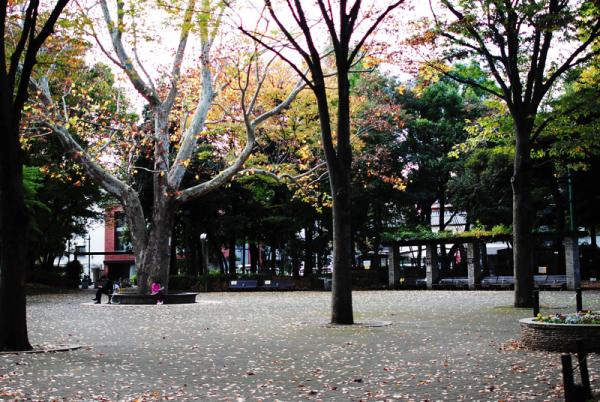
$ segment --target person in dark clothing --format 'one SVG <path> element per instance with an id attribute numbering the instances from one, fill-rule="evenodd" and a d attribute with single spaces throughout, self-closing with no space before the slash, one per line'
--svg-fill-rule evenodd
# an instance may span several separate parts
<path id="1" fill-rule="evenodd" d="M 102 294 L 106 294 L 108 297 L 108 304 L 111 304 L 111 300 L 113 289 L 113 281 L 111 280 L 106 276 L 105 275 L 99 285 L 98 289 L 96 293 L 96 297 L 92 300 L 96 302 L 96 304 L 100 304 L 101 302 L 101 298 Z"/>

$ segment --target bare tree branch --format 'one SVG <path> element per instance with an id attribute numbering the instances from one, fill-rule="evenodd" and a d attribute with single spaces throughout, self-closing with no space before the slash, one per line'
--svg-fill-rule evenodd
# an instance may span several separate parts
<path id="1" fill-rule="evenodd" d="M 494 77 L 500 86 L 504 94 L 503 98 L 504 98 L 510 108 L 512 104 L 511 93 L 509 86 L 506 83 L 504 79 L 498 71 L 496 67 L 494 56 L 492 55 L 485 42 L 477 30 L 473 27 L 471 23 L 467 22 L 464 14 L 459 11 L 447 0 L 442 0 L 442 2 L 448 9 L 451 13 L 455 15 L 460 22 L 464 23 L 471 36 L 479 43 L 482 55 L 486 58 L 489 67 Z"/>
<path id="2" fill-rule="evenodd" d="M 315 89 L 311 79 L 297 66 L 297 63 L 295 63 L 288 58 L 278 49 L 271 45 L 267 43 L 254 33 L 252 33 L 246 30 L 241 26 L 239 26 L 240 31 L 267 49 L 276 54 L 290 66 L 306 83 L 311 89 Z"/>
<path id="3" fill-rule="evenodd" d="M 115 52 L 120 63 L 120 66 L 126 74 L 137 91 L 154 107 L 160 104 L 161 101 L 157 94 L 153 92 L 151 87 L 145 83 L 135 68 L 123 45 L 122 38 L 122 33 L 119 26 L 114 23 L 110 15 L 108 7 L 107 0 L 100 0 L 101 7 L 103 12 L 104 18 L 107 24 Z M 117 3 L 122 5 L 122 0 L 118 0 Z"/>
<path id="4" fill-rule="evenodd" d="M 355 46 L 348 59 L 348 63 L 351 64 L 358 53 L 368 38 L 375 30 L 379 25 L 389 14 L 392 11 L 404 3 L 405 0 L 398 0 L 387 7 L 375 20 Z M 358 0 L 357 3 L 361 3 Z M 358 13 L 358 10 L 355 11 Z"/>
<path id="5" fill-rule="evenodd" d="M 256 128 L 262 124 L 269 118 L 275 115 L 285 108 L 288 107 L 300 92 L 307 85 L 301 79 L 283 102 L 252 120 L 246 110 L 244 117 L 246 129 L 246 145 L 233 163 L 210 180 L 179 192 L 176 199 L 180 204 L 208 193 L 218 188 L 234 177 L 238 172 L 242 170 L 245 162 L 251 154 L 256 143 L 255 132 Z"/>
<path id="6" fill-rule="evenodd" d="M 191 27 L 191 22 L 195 5 L 195 0 L 189 0 L 188 4 L 185 11 L 182 24 L 179 41 L 172 68 L 171 77 L 171 86 L 164 104 L 165 109 L 170 110 L 176 97 L 178 88 L 178 84 L 180 76 L 181 67 Z"/>

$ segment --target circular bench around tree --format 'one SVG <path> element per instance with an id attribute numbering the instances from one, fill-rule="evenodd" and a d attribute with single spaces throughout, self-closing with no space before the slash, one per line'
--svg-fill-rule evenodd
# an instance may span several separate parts
<path id="1" fill-rule="evenodd" d="M 156 304 L 156 297 L 155 295 L 124 292 L 126 293 L 117 293 L 113 295 L 111 302 L 126 305 L 137 305 Z M 195 303 L 197 293 L 187 292 L 181 292 L 179 293 L 168 293 L 163 295 L 162 298 L 165 304 L 191 304 Z"/>

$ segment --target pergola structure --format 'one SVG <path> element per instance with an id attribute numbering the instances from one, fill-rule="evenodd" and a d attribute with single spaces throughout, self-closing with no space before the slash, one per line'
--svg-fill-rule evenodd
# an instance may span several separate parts
<path id="1" fill-rule="evenodd" d="M 502 234 L 486 235 L 468 236 L 461 235 L 423 239 L 407 239 L 399 240 L 386 244 L 390 249 L 390 260 L 388 266 L 388 286 L 393 289 L 399 282 L 401 273 L 400 262 L 400 248 L 411 246 L 425 246 L 426 287 L 431 290 L 438 281 L 440 276 L 441 262 L 438 257 L 437 247 L 449 244 L 462 244 L 466 247 L 467 257 L 468 289 L 475 289 L 480 283 L 486 243 L 512 240 L 512 234 Z M 562 243 L 564 248 L 567 283 L 567 288 L 573 290 L 580 287 L 581 272 L 580 268 L 578 238 L 587 235 L 583 232 L 559 234 L 552 232 L 543 233 L 536 233 L 532 236 L 537 240 L 554 240 L 559 236 L 563 239 Z"/>

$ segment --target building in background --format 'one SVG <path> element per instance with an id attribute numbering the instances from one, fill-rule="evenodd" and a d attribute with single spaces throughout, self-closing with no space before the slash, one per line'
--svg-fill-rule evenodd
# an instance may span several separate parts
<path id="1" fill-rule="evenodd" d="M 105 253 L 103 263 L 104 273 L 114 280 L 130 278 L 136 275 L 135 259 L 129 230 L 127 226 L 125 214 L 120 206 L 114 206 L 106 211 L 104 227 L 104 251 Z"/>

